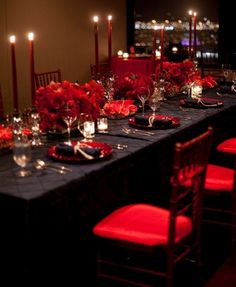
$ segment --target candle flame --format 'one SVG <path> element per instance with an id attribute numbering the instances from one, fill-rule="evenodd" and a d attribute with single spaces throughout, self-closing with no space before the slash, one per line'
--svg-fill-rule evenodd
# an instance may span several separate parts
<path id="1" fill-rule="evenodd" d="M 11 35 L 9 38 L 10 43 L 15 43 L 16 37 L 15 35 Z"/>
<path id="2" fill-rule="evenodd" d="M 194 11 L 193 16 L 196 17 L 197 13 L 196 11 L 195 13 Z"/>
<path id="3" fill-rule="evenodd" d="M 154 27 L 154 30 L 158 30 L 158 26 L 156 24 Z"/>
<path id="4" fill-rule="evenodd" d="M 189 10 L 188 14 L 191 16 L 193 13 L 193 11 L 191 10 Z"/>
<path id="5" fill-rule="evenodd" d="M 93 21 L 97 23 L 99 19 L 99 17 L 98 16 L 94 16 L 93 19 Z"/>
<path id="6" fill-rule="evenodd" d="M 112 19 L 112 15 L 108 15 L 108 20 L 111 21 Z"/>
<path id="7" fill-rule="evenodd" d="M 28 39 L 29 41 L 33 41 L 34 39 L 34 34 L 35 33 L 32 32 L 28 33 Z"/>

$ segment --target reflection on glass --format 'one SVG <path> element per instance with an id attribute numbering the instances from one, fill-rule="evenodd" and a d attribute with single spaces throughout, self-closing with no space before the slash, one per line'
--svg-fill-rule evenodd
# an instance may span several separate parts
<path id="1" fill-rule="evenodd" d="M 20 165 L 20 169 L 16 174 L 17 176 L 22 177 L 28 176 L 32 173 L 27 169 L 26 168 L 28 163 L 30 162 L 31 158 L 31 144 L 27 136 L 23 135 L 21 136 L 19 136 L 14 139 L 13 156 L 13 158 L 15 162 L 19 167 Z"/>

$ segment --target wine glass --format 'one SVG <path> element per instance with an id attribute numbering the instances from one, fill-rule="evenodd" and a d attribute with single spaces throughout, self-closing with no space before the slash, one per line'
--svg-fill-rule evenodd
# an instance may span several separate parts
<path id="1" fill-rule="evenodd" d="M 138 93 L 138 98 L 141 102 L 142 106 L 142 112 L 144 115 L 145 109 L 145 104 L 148 99 L 150 95 L 150 90 L 146 87 L 140 87 L 137 93 Z"/>
<path id="2" fill-rule="evenodd" d="M 37 110 L 36 109 L 32 109 L 32 111 L 30 115 L 31 121 L 32 139 L 32 145 L 34 146 L 38 146 L 43 145 L 43 144 L 40 138 L 40 131 L 40 116 Z"/>
<path id="3" fill-rule="evenodd" d="M 65 122 L 67 126 L 68 140 L 66 143 L 66 144 L 71 145 L 71 128 L 72 124 L 76 121 L 77 117 L 76 109 L 75 107 L 66 105 L 63 110 L 62 113 L 62 118 L 64 122 Z"/>
<path id="4" fill-rule="evenodd" d="M 28 176 L 32 173 L 30 171 L 26 169 L 27 164 L 30 162 L 31 158 L 31 145 L 30 141 L 26 135 L 22 135 L 17 137 L 16 137 L 14 141 L 13 152 L 13 158 L 17 165 L 20 166 L 20 170 L 15 174 L 19 177 L 23 177 Z"/>
<path id="5" fill-rule="evenodd" d="M 94 138 L 95 134 L 95 122 L 94 122 L 91 114 L 86 113 L 82 113 L 79 115 L 78 122 L 78 128 L 81 133 L 83 136 L 85 141 L 87 140 L 91 140 Z"/>
<path id="6" fill-rule="evenodd" d="M 161 91 L 156 88 L 154 91 L 154 92 L 149 98 L 149 107 L 150 107 L 152 111 L 152 115 L 155 116 L 156 114 L 157 109 L 160 107 L 161 95 Z"/>

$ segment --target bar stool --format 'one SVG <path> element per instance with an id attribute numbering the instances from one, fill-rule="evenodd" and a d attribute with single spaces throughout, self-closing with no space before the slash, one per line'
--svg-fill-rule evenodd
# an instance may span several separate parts
<path id="1" fill-rule="evenodd" d="M 206 219 L 204 216 L 204 221 L 211 223 L 224 225 L 226 226 L 230 226 L 231 230 L 232 258 L 236 259 L 236 138 L 231 138 L 224 141 L 217 146 L 216 150 L 225 154 L 233 158 L 234 160 L 234 169 L 221 166 L 209 164 L 207 170 L 205 185 L 206 196 L 207 194 L 212 200 L 215 196 L 219 196 L 219 200 L 224 195 L 228 195 L 230 202 L 230 207 L 221 206 L 223 207 L 210 206 L 210 207 L 204 204 L 204 210 L 210 213 L 211 212 L 221 217 Z M 226 221 L 222 221 L 222 217 L 226 216 L 230 215 L 231 219 Z M 225 202 L 222 199 L 221 204 Z"/>

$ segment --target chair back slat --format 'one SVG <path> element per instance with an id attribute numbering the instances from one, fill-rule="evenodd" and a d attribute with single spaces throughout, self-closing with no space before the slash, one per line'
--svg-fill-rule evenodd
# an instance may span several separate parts
<path id="1" fill-rule="evenodd" d="M 201 222 L 202 204 L 202 193 L 204 188 L 204 184 L 208 160 L 212 142 L 212 135 L 213 131 L 212 128 L 208 128 L 208 130 L 200 135 L 184 143 L 176 143 L 175 145 L 173 163 L 173 176 L 171 180 L 172 191 L 170 201 L 170 214 L 169 237 L 169 244 L 174 244 L 176 220 L 178 215 L 186 215 L 191 218 L 193 229 L 198 229 Z"/>
<path id="2" fill-rule="evenodd" d="M 44 87 L 50 84 L 50 82 L 60 82 L 62 81 L 61 74 L 61 70 L 59 69 L 51 71 L 46 72 L 38 73 L 36 73 L 34 74 L 35 78 L 35 83 L 36 89 L 37 89 L 42 86 Z"/>

